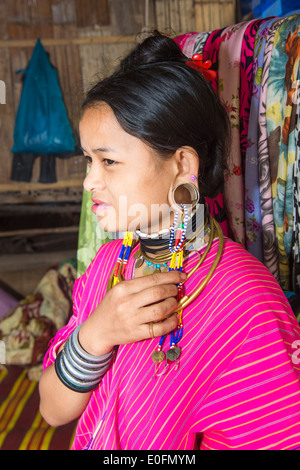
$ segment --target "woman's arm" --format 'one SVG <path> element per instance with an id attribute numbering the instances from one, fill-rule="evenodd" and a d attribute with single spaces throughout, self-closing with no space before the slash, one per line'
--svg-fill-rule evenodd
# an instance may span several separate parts
<path id="1" fill-rule="evenodd" d="M 54 363 L 43 372 L 43 373 L 39 383 L 40 401 L 40 412 L 47 423 L 52 426 L 60 426 L 68 423 L 79 417 L 86 407 L 92 392 L 84 393 L 75 392 L 66 387 L 59 379 L 55 370 Z"/>
<path id="2" fill-rule="evenodd" d="M 154 336 L 163 336 L 177 327 L 177 315 L 170 315 L 177 307 L 176 297 L 178 292 L 176 284 L 185 280 L 186 275 L 177 271 L 173 271 L 165 273 L 157 273 L 146 277 L 128 280 L 116 285 L 108 292 L 95 310 L 82 325 L 79 332 L 79 341 L 83 349 L 91 355 L 99 356 L 107 354 L 116 345 L 127 344 L 150 338 L 149 322 L 154 322 Z M 82 393 L 72 391 L 59 380 L 53 363 L 43 373 L 39 383 L 40 397 L 40 411 L 45 420 L 51 425 L 56 426 L 65 424 L 79 417 L 85 409 L 90 398 L 92 392 Z"/>

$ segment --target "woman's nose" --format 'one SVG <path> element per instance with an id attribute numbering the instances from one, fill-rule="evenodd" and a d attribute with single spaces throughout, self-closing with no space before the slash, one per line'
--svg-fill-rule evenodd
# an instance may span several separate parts
<path id="1" fill-rule="evenodd" d="M 88 170 L 87 174 L 84 180 L 83 186 L 86 191 L 91 192 L 96 188 L 103 189 L 104 189 L 105 185 L 104 181 L 101 175 L 100 176 L 99 168 L 97 172 L 97 168 L 92 166 Z"/>

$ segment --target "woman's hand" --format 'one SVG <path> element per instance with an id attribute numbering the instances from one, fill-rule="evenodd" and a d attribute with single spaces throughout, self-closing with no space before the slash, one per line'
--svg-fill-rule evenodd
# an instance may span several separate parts
<path id="1" fill-rule="evenodd" d="M 177 325 L 177 314 L 169 316 L 177 307 L 177 284 L 186 279 L 184 274 L 177 271 L 163 273 L 156 273 L 149 276 L 123 281 L 115 286 L 108 292 L 95 310 L 82 325 L 79 332 L 79 337 L 82 347 L 91 354 L 102 355 L 110 351 L 115 345 L 131 343 L 150 338 L 152 334 L 148 324 L 154 321 L 153 330 L 154 336 L 160 336 L 171 332 Z M 67 388 L 58 378 L 53 364 L 43 372 L 39 385 L 41 399 L 40 410 L 45 420 L 53 426 L 58 426 L 69 422 L 81 415 L 86 407 L 92 393 L 77 393 Z"/>
<path id="2" fill-rule="evenodd" d="M 177 314 L 170 315 L 178 306 L 176 297 L 178 292 L 176 284 L 185 280 L 187 276 L 177 270 L 163 273 L 156 273 L 151 275 L 130 280 L 126 280 L 116 285 L 108 292 L 95 310 L 82 326 L 79 333 L 80 344 L 89 354 L 100 355 L 106 354 L 116 345 L 127 344 L 150 338 L 152 333 L 148 323 L 154 322 L 153 329 L 154 336 L 158 337 L 169 333 L 177 327 Z"/>

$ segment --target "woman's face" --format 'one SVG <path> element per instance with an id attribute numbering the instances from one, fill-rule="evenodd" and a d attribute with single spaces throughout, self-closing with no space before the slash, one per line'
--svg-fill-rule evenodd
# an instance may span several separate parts
<path id="1" fill-rule="evenodd" d="M 89 170 L 84 182 L 84 188 L 91 193 L 94 204 L 92 210 L 97 215 L 100 226 L 105 230 L 111 232 L 133 231 L 139 229 L 150 233 L 172 225 L 174 213 L 169 204 L 169 195 L 175 176 L 176 168 L 172 158 L 168 160 L 161 160 L 150 147 L 137 138 L 125 132 L 118 122 L 109 106 L 103 103 L 94 107 L 88 108 L 84 113 L 79 126 L 81 145 L 88 162 Z"/>

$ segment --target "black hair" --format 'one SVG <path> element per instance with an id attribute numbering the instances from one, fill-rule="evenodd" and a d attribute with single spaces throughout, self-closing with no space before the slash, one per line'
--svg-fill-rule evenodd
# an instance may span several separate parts
<path id="1" fill-rule="evenodd" d="M 199 156 L 199 188 L 202 196 L 213 198 L 222 190 L 230 135 L 229 119 L 226 111 L 212 87 L 199 72 L 186 64 L 188 60 L 174 40 L 157 32 L 155 32 L 141 43 L 137 45 L 131 53 L 121 61 L 119 66 L 113 74 L 98 82 L 87 94 L 82 106 L 83 110 L 103 102 L 110 106 L 122 128 L 128 133 L 142 140 L 155 150 L 161 158 L 168 158 L 180 147 L 189 146 L 195 149 Z"/>

